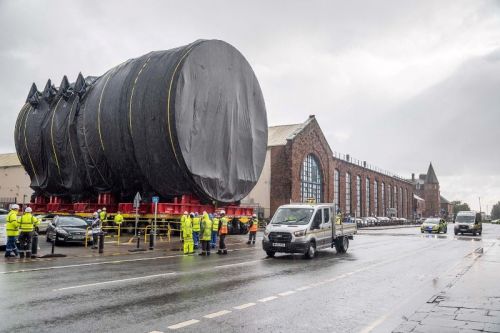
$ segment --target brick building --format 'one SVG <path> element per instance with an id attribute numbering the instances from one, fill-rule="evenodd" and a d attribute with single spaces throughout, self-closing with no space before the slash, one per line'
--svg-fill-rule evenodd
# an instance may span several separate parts
<path id="1" fill-rule="evenodd" d="M 259 205 L 262 209 L 265 217 L 271 216 L 280 205 L 292 202 L 303 202 L 309 199 L 313 199 L 317 202 L 331 202 L 336 204 L 342 212 L 360 217 L 369 216 L 395 216 L 409 218 L 413 217 L 413 186 L 411 182 L 387 173 L 352 158 L 348 155 L 343 156 L 333 152 L 325 138 L 317 121 L 314 116 L 310 116 L 305 123 L 270 127 L 268 134 L 268 146 L 265 165 L 258 183 L 249 195 L 241 202 Z"/>
<path id="2" fill-rule="evenodd" d="M 421 216 L 422 217 L 444 216 L 445 215 L 441 208 L 441 202 L 440 187 L 439 182 L 435 173 L 432 163 L 430 163 L 428 170 L 426 174 L 420 174 L 418 178 L 416 179 L 413 173 L 411 182 L 413 183 L 415 194 L 425 201 L 425 208 Z"/>

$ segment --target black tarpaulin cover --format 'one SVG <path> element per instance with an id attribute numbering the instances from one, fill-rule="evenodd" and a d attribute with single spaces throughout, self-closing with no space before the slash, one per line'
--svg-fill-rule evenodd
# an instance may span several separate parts
<path id="1" fill-rule="evenodd" d="M 245 197 L 257 182 L 263 166 L 267 147 L 267 120 L 265 106 L 261 90 L 252 68 L 238 50 L 223 41 L 215 40 L 201 40 L 185 46 L 165 51 L 156 51 L 118 65 L 99 77 L 82 78 L 81 74 L 73 85 L 64 77 L 57 91 L 49 81 L 41 94 L 33 85 L 17 120 L 15 132 L 16 148 L 21 161 L 31 178 L 31 186 L 37 194 L 67 196 L 75 200 L 93 196 L 101 192 L 112 192 L 128 200 L 138 191 L 148 194 L 157 194 L 165 198 L 182 194 L 195 194 L 202 199 L 223 202 L 236 202 Z"/>

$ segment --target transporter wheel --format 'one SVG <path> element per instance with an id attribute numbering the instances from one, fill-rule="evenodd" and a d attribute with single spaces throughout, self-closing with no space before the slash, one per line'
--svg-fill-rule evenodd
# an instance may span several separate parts
<path id="1" fill-rule="evenodd" d="M 273 258 L 275 256 L 275 252 L 273 251 L 266 251 L 267 256 Z"/>
<path id="2" fill-rule="evenodd" d="M 445 228 L 444 231 L 445 234 L 447 234 L 447 228 Z"/>
<path id="3" fill-rule="evenodd" d="M 348 249 L 349 245 L 349 240 L 347 237 L 344 237 L 337 239 L 335 245 L 338 254 L 339 253 L 346 253 Z"/>
<path id="4" fill-rule="evenodd" d="M 476 236 L 476 232 L 473 232 L 472 235 L 475 236 Z"/>
<path id="5" fill-rule="evenodd" d="M 316 244 L 314 242 L 310 242 L 307 250 L 305 254 L 304 255 L 306 259 L 313 259 L 316 254 Z"/>

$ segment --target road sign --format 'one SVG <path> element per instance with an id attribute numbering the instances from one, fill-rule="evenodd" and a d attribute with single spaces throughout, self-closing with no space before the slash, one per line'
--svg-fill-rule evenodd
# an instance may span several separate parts
<path id="1" fill-rule="evenodd" d="M 157 203 L 159 203 L 159 197 L 157 196 L 153 196 L 152 198 L 152 202 L 156 204 Z"/>
<path id="2" fill-rule="evenodd" d="M 141 196 L 139 192 L 137 192 L 134 198 L 134 200 L 133 207 L 135 208 L 139 208 L 140 204 L 141 199 L 142 200 Z"/>

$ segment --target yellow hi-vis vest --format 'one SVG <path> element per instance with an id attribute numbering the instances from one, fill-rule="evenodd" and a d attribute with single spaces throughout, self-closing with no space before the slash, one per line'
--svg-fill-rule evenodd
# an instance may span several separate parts
<path id="1" fill-rule="evenodd" d="M 213 218 L 212 227 L 212 231 L 216 231 L 217 233 L 219 226 L 219 219 L 217 218 Z"/>
<path id="2" fill-rule="evenodd" d="M 20 227 L 20 231 L 23 232 L 31 232 L 33 231 L 35 226 L 39 224 L 39 221 L 30 213 L 24 213 L 22 217 L 21 216 Z"/>
<path id="3" fill-rule="evenodd" d="M 107 212 L 103 211 L 101 211 L 99 215 L 99 217 L 101 221 L 101 222 L 105 222 L 107 219 Z"/>
<path id="4" fill-rule="evenodd" d="M 182 236 L 184 241 L 192 241 L 193 237 L 193 233 L 191 220 L 188 216 L 182 223 Z"/>
<path id="5" fill-rule="evenodd" d="M 116 224 L 120 224 L 122 223 L 124 218 L 123 217 L 121 214 L 116 214 L 118 215 L 115 215 L 114 219 L 114 223 Z"/>
<path id="6" fill-rule="evenodd" d="M 212 240 L 211 239 L 212 226 L 212 222 L 208 216 L 207 214 L 206 218 L 204 215 L 202 222 L 202 231 L 201 240 L 208 241 Z"/>
<path id="7" fill-rule="evenodd" d="M 200 222 L 201 218 L 199 217 L 194 217 L 192 220 L 193 231 L 195 232 L 199 232 L 200 230 Z"/>
<path id="8" fill-rule="evenodd" d="M 11 210 L 8 215 L 6 219 L 6 235 L 9 236 L 18 236 L 19 234 L 19 224 L 17 218 L 17 212 L 13 210 Z"/>
<path id="9" fill-rule="evenodd" d="M 228 232 L 228 218 L 224 217 L 222 217 L 220 221 L 221 225 L 221 227 L 219 233 L 221 235 L 226 235 Z"/>

